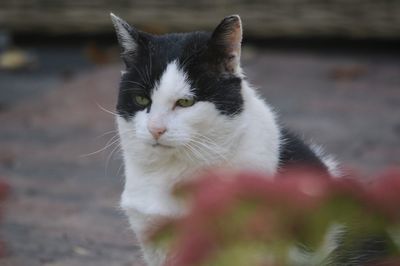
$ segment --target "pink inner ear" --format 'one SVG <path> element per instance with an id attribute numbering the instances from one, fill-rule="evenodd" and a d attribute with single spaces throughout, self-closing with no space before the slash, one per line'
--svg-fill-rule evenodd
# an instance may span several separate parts
<path id="1" fill-rule="evenodd" d="M 230 45 L 228 47 L 228 53 L 232 54 L 235 56 L 240 56 L 241 45 L 242 37 L 242 31 L 241 27 L 240 22 L 235 24 L 233 29 L 229 35 L 227 35 L 227 41 L 228 41 Z"/>
<path id="2" fill-rule="evenodd" d="M 225 18 L 217 27 L 214 32 L 212 37 L 216 43 L 224 49 L 227 54 L 234 54 L 235 56 L 240 55 L 240 51 L 242 38 L 242 29 L 240 17 L 236 15 L 230 16 Z"/>
<path id="3" fill-rule="evenodd" d="M 242 29 L 240 17 L 236 15 L 232 16 L 226 17 L 217 27 L 214 31 L 212 37 L 212 41 L 216 44 L 214 48 L 221 53 L 223 57 L 223 63 L 221 66 L 224 70 L 232 73 L 236 72 L 240 63 L 241 48 L 242 34 Z"/>

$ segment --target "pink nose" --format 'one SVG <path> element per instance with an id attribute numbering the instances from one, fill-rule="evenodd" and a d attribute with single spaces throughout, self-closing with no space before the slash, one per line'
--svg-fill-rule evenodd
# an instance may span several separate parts
<path id="1" fill-rule="evenodd" d="M 150 133 L 151 133 L 154 138 L 155 139 L 157 140 L 168 130 L 164 127 L 149 127 L 148 129 Z"/>

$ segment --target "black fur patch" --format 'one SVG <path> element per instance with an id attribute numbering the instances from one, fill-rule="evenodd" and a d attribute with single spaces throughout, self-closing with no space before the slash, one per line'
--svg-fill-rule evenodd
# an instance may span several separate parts
<path id="1" fill-rule="evenodd" d="M 133 100 L 135 95 L 142 95 L 150 98 L 152 91 L 164 72 L 168 64 L 176 60 L 180 69 L 187 74 L 189 83 L 197 101 L 208 101 L 214 103 L 221 114 L 232 116 L 239 113 L 243 110 L 243 99 L 241 93 L 241 78 L 229 73 L 220 71 L 215 60 L 215 51 L 211 51 L 209 45 L 211 34 L 204 32 L 197 32 L 181 34 L 170 34 L 158 36 L 137 32 L 136 36 L 137 50 L 133 53 L 124 55 L 124 60 L 127 67 L 127 72 L 121 78 L 117 108 L 117 112 L 126 119 L 134 116 L 136 112 L 145 109 L 135 104 Z M 126 58 L 128 56 L 133 58 Z"/>
<path id="2" fill-rule="evenodd" d="M 375 235 L 365 235 L 356 237 L 352 236 L 350 242 L 347 235 L 349 232 L 344 232 L 338 236 L 338 242 L 339 246 L 334 250 L 330 257 L 330 263 L 328 264 L 333 266 L 338 265 L 364 266 L 365 265 L 388 265 L 378 262 L 388 258 L 393 250 L 393 241 L 387 232 L 376 233 Z M 347 238 L 346 244 L 343 239 Z"/>
<path id="3" fill-rule="evenodd" d="M 280 151 L 280 167 L 283 168 L 295 166 L 305 166 L 310 167 L 324 171 L 324 172 L 328 170 L 324 163 L 321 160 L 310 148 L 310 147 L 303 142 L 300 138 L 286 129 L 281 130 L 281 140 L 283 144 Z"/>
<path id="4" fill-rule="evenodd" d="M 210 34 L 203 34 L 203 38 L 206 37 L 207 42 L 205 42 L 200 46 L 196 35 L 192 43 L 196 47 L 188 47 L 188 53 L 191 55 L 184 55 L 180 60 L 180 65 L 184 72 L 188 74 L 188 80 L 190 83 L 198 101 L 208 101 L 214 103 L 216 107 L 222 114 L 232 116 L 240 113 L 243 109 L 243 99 L 241 93 L 241 85 L 242 79 L 233 74 L 220 69 L 220 61 L 216 60 L 217 56 L 216 51 L 209 47 Z M 196 51 L 194 52 L 190 53 L 190 51 Z"/>

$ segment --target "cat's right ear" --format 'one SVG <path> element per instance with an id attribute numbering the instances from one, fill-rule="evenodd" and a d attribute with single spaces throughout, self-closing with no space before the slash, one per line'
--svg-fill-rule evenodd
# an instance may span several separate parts
<path id="1" fill-rule="evenodd" d="M 129 65 L 132 61 L 134 57 L 137 52 L 138 46 L 139 33 L 136 29 L 132 27 L 125 21 L 112 13 L 110 14 L 117 36 L 118 40 L 121 50 L 121 54 L 124 61 L 126 65 Z"/>

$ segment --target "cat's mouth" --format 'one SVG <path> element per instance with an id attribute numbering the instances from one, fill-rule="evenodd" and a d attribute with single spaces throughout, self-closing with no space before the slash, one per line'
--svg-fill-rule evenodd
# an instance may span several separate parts
<path id="1" fill-rule="evenodd" d="M 163 144 L 157 142 L 157 143 L 152 144 L 151 146 L 155 148 L 162 148 L 171 149 L 175 147 Z"/>

